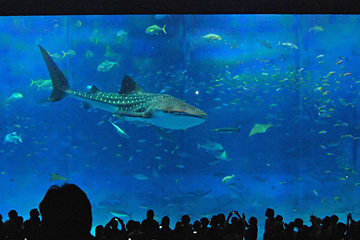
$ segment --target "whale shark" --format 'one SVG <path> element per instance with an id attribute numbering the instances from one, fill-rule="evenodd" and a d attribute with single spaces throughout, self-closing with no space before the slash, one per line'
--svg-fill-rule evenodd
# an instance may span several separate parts
<path id="1" fill-rule="evenodd" d="M 136 82 L 130 76 L 124 76 L 122 82 L 120 91 L 116 93 L 108 93 L 100 91 L 97 87 L 92 86 L 89 92 L 84 92 L 72 90 L 69 86 L 68 81 L 63 73 L 46 50 L 40 45 L 38 45 L 43 57 L 52 81 L 53 90 L 48 100 L 51 102 L 59 101 L 65 97 L 71 97 L 82 101 L 96 108 L 111 112 L 114 117 L 127 121 L 149 125 L 154 125 L 163 128 L 178 130 L 183 130 L 200 124 L 207 120 L 208 116 L 205 112 L 170 95 L 144 92 Z"/>

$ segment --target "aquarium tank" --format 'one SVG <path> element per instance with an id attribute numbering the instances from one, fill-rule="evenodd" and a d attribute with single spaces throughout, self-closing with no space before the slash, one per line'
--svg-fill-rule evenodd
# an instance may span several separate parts
<path id="1" fill-rule="evenodd" d="M 258 218 L 260 239 L 264 228 L 266 208 L 272 208 L 288 222 L 300 217 L 307 225 L 311 214 L 322 217 L 336 213 L 344 223 L 349 212 L 356 219 L 360 218 L 360 205 L 359 151 L 360 131 L 359 100 L 360 16 L 354 15 L 162 15 L 23 16 L 0 17 L 1 84 L 0 99 L 0 131 L 2 139 L 0 149 L 0 212 L 6 221 L 8 211 L 14 209 L 27 220 L 30 210 L 38 207 L 48 188 L 53 184 L 74 183 L 84 190 L 92 204 L 93 226 L 104 225 L 115 215 L 125 221 L 146 219 L 146 211 L 153 208 L 157 222 L 164 216 L 170 216 L 172 228 L 185 213 L 190 216 L 191 222 L 220 213 L 235 211 Z"/>

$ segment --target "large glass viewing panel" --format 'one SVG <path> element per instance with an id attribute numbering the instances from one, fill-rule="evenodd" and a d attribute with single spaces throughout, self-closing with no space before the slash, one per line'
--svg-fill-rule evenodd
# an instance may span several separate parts
<path id="1" fill-rule="evenodd" d="M 320 217 L 337 214 L 343 222 L 350 211 L 357 220 L 360 210 L 358 202 L 360 191 L 358 144 L 360 135 L 359 105 L 360 17 L 350 15 L 123 15 L 119 16 L 58 16 L 0 17 L 0 50 L 1 72 L 0 103 L 0 129 L 2 140 L 0 148 L 0 212 L 6 220 L 7 211 L 15 209 L 27 220 L 30 209 L 36 208 L 52 184 L 75 183 L 85 191 L 92 204 L 93 226 L 104 225 L 114 216 L 120 216 L 124 221 L 145 219 L 147 209 L 154 209 L 157 221 L 166 215 L 170 217 L 172 226 L 186 213 L 194 220 L 235 210 L 258 219 L 260 233 L 263 228 L 265 208 L 272 208 L 288 222 L 299 216 L 309 225 L 308 218 L 313 213 Z M 54 60 L 67 79 L 69 87 L 55 85 L 61 96 L 54 102 L 47 101 L 54 90 L 49 73 L 38 45 L 42 46 Z M 145 93 L 168 94 L 178 99 L 155 95 Z M 126 85 L 120 94 L 122 80 L 126 75 Z M 100 101 L 109 111 L 96 108 Z M 109 100 L 104 93 L 114 93 Z M 142 88 L 141 93 L 131 78 Z"/>

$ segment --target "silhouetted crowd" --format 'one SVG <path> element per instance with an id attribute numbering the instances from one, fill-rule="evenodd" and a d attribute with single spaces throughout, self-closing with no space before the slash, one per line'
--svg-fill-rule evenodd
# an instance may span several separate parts
<path id="1" fill-rule="evenodd" d="M 60 187 L 55 185 L 49 188 L 39 206 L 40 214 L 37 209 L 30 210 L 30 218 L 25 221 L 14 209 L 8 212 L 9 219 L 4 222 L 0 213 L 0 240 L 8 239 L 13 240 L 138 240 L 252 240 L 258 239 L 258 232 L 257 219 L 251 216 L 247 222 L 245 214 L 240 215 L 237 211 L 230 212 L 227 217 L 223 214 L 214 215 L 209 219 L 204 217 L 191 223 L 189 215 L 183 215 L 180 221 L 176 223 L 174 229 L 170 229 L 170 220 L 168 216 L 163 217 L 160 224 L 154 219 L 154 211 L 148 209 L 146 219 L 141 222 L 130 220 L 125 224 L 122 219 L 114 217 L 104 226 L 100 225 L 95 228 L 95 236 L 91 235 L 92 220 L 91 205 L 85 193 L 77 186 L 73 184 L 65 184 Z M 354 221 L 350 213 L 347 217 L 347 224 L 341 223 L 336 215 L 328 216 L 321 219 L 313 215 L 310 218 L 311 226 L 304 225 L 303 219 L 298 218 L 288 223 L 284 223 L 281 215 L 276 216 L 273 209 L 267 208 L 265 214 L 266 218 L 263 240 L 360 240 L 360 221 Z"/>

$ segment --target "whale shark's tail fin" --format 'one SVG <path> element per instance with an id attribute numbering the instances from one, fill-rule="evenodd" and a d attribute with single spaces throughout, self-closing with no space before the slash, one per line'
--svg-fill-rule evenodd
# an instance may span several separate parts
<path id="1" fill-rule="evenodd" d="M 58 101 L 65 97 L 66 95 L 66 90 L 70 90 L 68 83 L 68 82 L 65 76 L 54 61 L 49 54 L 42 46 L 38 45 L 41 51 L 43 57 L 48 69 L 52 82 L 53 87 L 53 91 L 49 98 L 49 101 L 54 102 L 54 101 Z"/>

